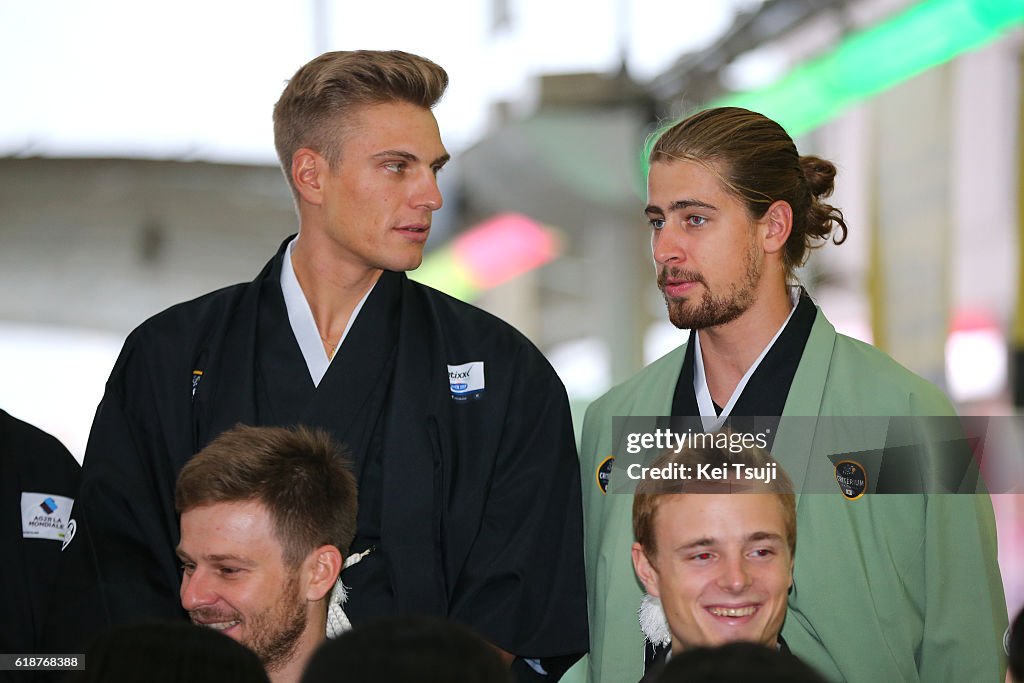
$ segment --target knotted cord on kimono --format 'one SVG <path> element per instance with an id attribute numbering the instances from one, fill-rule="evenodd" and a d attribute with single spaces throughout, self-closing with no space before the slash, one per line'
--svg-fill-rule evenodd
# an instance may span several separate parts
<path id="1" fill-rule="evenodd" d="M 352 624 L 341 606 L 347 601 L 348 595 L 347 587 L 343 584 L 339 571 L 339 576 L 331 590 L 328 607 L 326 634 L 327 638 L 332 639 L 351 629 Z M 371 547 L 361 553 L 350 555 L 343 564 L 342 571 L 358 562 L 373 551 L 375 547 Z"/>

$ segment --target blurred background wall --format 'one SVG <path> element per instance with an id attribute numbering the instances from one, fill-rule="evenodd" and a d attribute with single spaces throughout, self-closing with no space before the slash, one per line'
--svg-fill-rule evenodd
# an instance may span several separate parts
<path id="1" fill-rule="evenodd" d="M 668 323 L 654 280 L 644 219 L 644 138 L 662 122 L 703 106 L 727 103 L 755 108 L 785 124 L 803 153 L 825 156 L 840 167 L 834 199 L 851 224 L 848 242 L 816 251 L 800 278 L 840 331 L 873 343 L 948 391 L 964 414 L 1015 415 L 1024 401 L 1024 321 L 1020 270 L 1024 2 L 1011 0 L 491 0 L 371 3 L 186 0 L 170 5 L 103 0 L 26 3 L 0 3 L 0 407 L 58 436 L 81 459 L 92 415 L 123 338 L 136 324 L 175 302 L 254 276 L 296 224 L 289 195 L 274 158 L 270 114 L 285 80 L 304 62 L 326 49 L 404 49 L 430 57 L 448 69 L 452 85 L 436 113 L 453 160 L 440 177 L 446 205 L 437 216 L 426 263 L 415 276 L 488 309 L 519 327 L 549 356 L 570 392 L 577 420 L 589 401 L 686 338 Z M 996 496 L 1004 580 L 1012 609 L 1024 603 L 1024 511 L 1018 496 Z"/>

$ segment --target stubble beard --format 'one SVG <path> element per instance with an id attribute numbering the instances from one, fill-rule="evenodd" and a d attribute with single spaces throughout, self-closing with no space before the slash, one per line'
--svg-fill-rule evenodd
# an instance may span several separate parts
<path id="1" fill-rule="evenodd" d="M 658 276 L 658 286 L 665 298 L 669 318 L 673 325 L 681 329 L 705 329 L 732 322 L 749 309 L 756 299 L 756 290 L 761 278 L 761 268 L 757 258 L 755 244 L 752 239 L 745 254 L 745 273 L 741 282 L 732 284 L 727 295 L 715 296 L 700 273 L 679 268 L 662 268 Z M 674 279 L 682 279 L 702 283 L 704 290 L 698 301 L 691 303 L 692 297 L 672 298 L 664 294 L 665 281 L 670 277 Z"/>
<path id="2" fill-rule="evenodd" d="M 294 659 L 299 641 L 307 626 L 308 618 L 305 601 L 300 597 L 298 577 L 292 576 L 279 601 L 264 611 L 250 618 L 248 632 L 252 635 L 241 643 L 257 654 L 268 673 L 277 670 Z"/>

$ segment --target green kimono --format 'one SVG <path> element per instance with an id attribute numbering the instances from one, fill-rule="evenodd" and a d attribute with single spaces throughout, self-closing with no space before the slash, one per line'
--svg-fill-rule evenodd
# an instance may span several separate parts
<path id="1" fill-rule="evenodd" d="M 952 406 L 941 392 L 873 347 L 838 334 L 819 309 L 788 395 L 781 424 L 772 451 L 800 490 L 794 583 L 783 634 L 792 651 L 831 680 L 855 683 L 1004 681 L 1005 664 L 1001 642 L 1008 621 L 997 560 L 994 518 L 988 495 L 908 494 L 869 495 L 849 501 L 839 493 L 831 465 L 821 453 L 853 452 L 878 446 L 869 430 L 855 434 L 785 428 L 790 416 L 953 416 Z M 643 594 L 630 564 L 632 495 L 604 492 L 595 475 L 608 456 L 623 450 L 612 442 L 612 417 L 632 415 L 669 415 L 685 352 L 684 344 L 591 404 L 585 417 L 581 448 L 591 640 L 589 681 L 615 683 L 637 681 L 642 676 L 644 641 L 635 616 Z M 623 472 L 614 469 L 608 492 Z M 832 424 L 827 420 L 810 420 L 815 424 Z"/>

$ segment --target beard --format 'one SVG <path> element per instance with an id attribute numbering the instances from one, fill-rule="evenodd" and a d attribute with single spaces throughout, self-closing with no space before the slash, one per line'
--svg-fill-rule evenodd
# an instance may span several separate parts
<path id="1" fill-rule="evenodd" d="M 242 644 L 250 648 L 259 658 L 268 672 L 274 671 L 290 661 L 294 656 L 299 640 L 306 628 L 308 619 L 305 602 L 299 594 L 298 576 L 293 576 L 286 587 L 281 599 L 264 611 L 250 618 L 250 637 Z"/>
<path id="2" fill-rule="evenodd" d="M 239 642 L 256 654 L 267 671 L 275 671 L 292 660 L 295 655 L 298 643 L 307 626 L 308 618 L 305 601 L 300 597 L 298 575 L 292 575 L 279 598 L 263 611 L 246 618 L 239 612 L 228 614 L 200 609 L 189 613 L 194 621 L 216 621 L 223 622 L 241 620 L 245 625 L 245 635 Z"/>
<path id="3" fill-rule="evenodd" d="M 756 290 L 761 278 L 761 268 L 757 258 L 755 242 L 751 241 L 745 255 L 744 275 L 741 281 L 732 283 L 728 292 L 718 295 L 712 292 L 705 279 L 700 273 L 679 268 L 663 267 L 658 274 L 657 284 L 665 299 L 670 321 L 678 328 L 695 330 L 719 326 L 733 321 L 749 309 L 756 299 Z M 693 281 L 703 285 L 703 292 L 698 299 L 696 295 L 673 298 L 664 293 L 665 284 L 668 279 Z"/>

